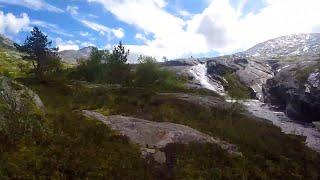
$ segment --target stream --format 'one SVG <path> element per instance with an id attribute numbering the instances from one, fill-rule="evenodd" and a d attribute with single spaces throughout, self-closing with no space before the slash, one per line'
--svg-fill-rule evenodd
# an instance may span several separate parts
<path id="1" fill-rule="evenodd" d="M 306 145 L 315 151 L 320 152 L 320 131 L 313 127 L 311 123 L 309 124 L 305 123 L 303 124 L 292 120 L 286 116 L 284 112 L 274 111 L 275 108 L 268 104 L 262 102 L 258 100 L 252 100 L 250 99 L 248 100 L 237 101 L 233 100 L 226 100 L 229 102 L 237 102 L 242 104 L 252 115 L 272 122 L 273 124 L 281 129 L 283 133 L 288 134 L 298 135 L 306 137 Z M 225 95 L 223 87 L 216 82 L 212 82 L 208 76 L 207 71 L 206 64 L 199 64 L 191 67 L 190 72 L 201 85 L 203 87 L 216 92 L 221 95 Z"/>

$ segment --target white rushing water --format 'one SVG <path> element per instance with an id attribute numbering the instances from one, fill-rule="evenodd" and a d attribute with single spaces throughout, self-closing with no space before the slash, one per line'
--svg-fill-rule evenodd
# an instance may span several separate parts
<path id="1" fill-rule="evenodd" d="M 199 63 L 198 65 L 193 66 L 190 68 L 190 72 L 200 84 L 201 86 L 205 88 L 213 91 L 221 95 L 225 95 L 224 92 L 224 88 L 220 83 L 211 81 L 208 76 L 207 73 L 207 69 L 206 64 Z"/>
<path id="2" fill-rule="evenodd" d="M 276 126 L 280 127 L 283 133 L 289 134 L 300 135 L 306 137 L 306 145 L 315 151 L 320 152 L 320 131 L 316 130 L 311 124 L 301 124 L 297 122 L 292 120 L 286 116 L 284 112 L 278 112 L 274 110 L 271 106 L 258 100 L 246 100 L 242 101 L 228 100 L 228 102 L 238 102 L 244 105 L 249 112 L 256 117 L 264 119 L 272 122 Z M 205 64 L 200 64 L 193 66 L 190 70 L 191 74 L 192 73 L 196 80 L 198 80 L 202 87 L 206 88 L 213 91 L 217 92 L 221 95 L 225 95 L 223 87 L 221 88 L 217 82 L 211 82 L 207 74 L 207 69 Z"/>

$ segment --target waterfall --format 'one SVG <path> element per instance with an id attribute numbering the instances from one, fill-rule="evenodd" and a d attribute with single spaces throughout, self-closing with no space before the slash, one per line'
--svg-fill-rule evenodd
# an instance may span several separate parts
<path id="1" fill-rule="evenodd" d="M 226 97 L 228 102 L 232 103 L 237 102 L 243 105 L 253 116 L 271 121 L 274 125 L 280 127 L 283 133 L 290 134 L 300 135 L 306 137 L 306 145 L 312 149 L 316 151 L 320 152 L 320 132 L 311 126 L 307 124 L 301 124 L 297 122 L 291 120 L 282 112 L 277 112 L 273 110 L 271 106 L 257 100 L 245 100 L 241 101 L 230 99 L 225 93 L 225 91 L 221 83 L 210 79 L 207 73 L 207 69 L 206 64 L 198 63 L 200 64 L 195 65 L 190 68 L 190 72 L 202 87 L 213 91 L 221 95 Z"/>
<path id="2" fill-rule="evenodd" d="M 221 95 L 225 95 L 225 91 L 223 86 L 218 82 L 210 80 L 210 78 L 208 77 L 206 64 L 198 63 L 200 64 L 191 67 L 190 72 L 194 77 L 196 81 L 198 81 L 202 87 L 213 91 Z"/>

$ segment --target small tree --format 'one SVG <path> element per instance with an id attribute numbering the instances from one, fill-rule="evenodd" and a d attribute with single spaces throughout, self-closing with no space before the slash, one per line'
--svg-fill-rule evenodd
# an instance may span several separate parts
<path id="1" fill-rule="evenodd" d="M 52 42 L 53 41 L 49 41 L 47 36 L 40 31 L 39 28 L 36 27 L 35 26 L 31 32 L 31 36 L 28 36 L 24 43 L 25 44 L 20 45 L 18 44 L 14 44 L 17 49 L 21 52 L 22 52 L 26 54 L 22 59 L 32 61 L 33 66 L 36 74 L 40 80 L 44 80 L 45 70 L 46 72 L 49 63 L 56 65 L 60 63 L 51 63 L 50 61 L 54 59 L 54 61 L 60 61 L 60 59 L 57 54 L 58 48 L 51 48 Z"/>
<path id="2" fill-rule="evenodd" d="M 130 67 L 127 63 L 127 59 L 129 55 L 129 50 L 126 50 L 121 41 L 120 41 L 118 45 L 113 48 L 112 54 L 107 61 L 106 67 L 107 71 L 107 75 L 106 78 L 107 82 L 114 84 L 127 84 L 130 80 Z"/>
<path id="3" fill-rule="evenodd" d="M 129 50 L 126 50 L 124 46 L 123 47 L 121 40 L 118 45 L 114 47 L 112 54 L 113 54 L 113 60 L 120 63 L 126 63 L 127 61 L 128 56 L 129 54 Z"/>

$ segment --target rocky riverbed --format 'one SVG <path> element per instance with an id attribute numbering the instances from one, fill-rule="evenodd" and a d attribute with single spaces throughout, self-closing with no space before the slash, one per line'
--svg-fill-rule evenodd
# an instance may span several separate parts
<path id="1" fill-rule="evenodd" d="M 306 121 L 301 120 L 299 121 L 290 119 L 285 113 L 280 111 L 276 110 L 276 108 L 269 105 L 258 100 L 248 100 L 244 100 L 240 101 L 232 100 L 226 100 L 232 102 L 239 102 L 245 106 L 247 111 L 251 113 L 252 115 L 265 120 L 269 121 L 273 124 L 281 129 L 283 133 L 296 135 L 300 135 L 306 137 L 306 145 L 315 151 L 320 152 L 320 131 L 317 130 L 312 123 L 301 123 Z M 189 67 L 191 74 L 193 74 L 195 80 L 198 80 L 198 82 L 202 87 L 216 92 L 220 94 L 224 94 L 220 88 L 215 89 L 216 85 L 211 83 L 210 79 L 210 75 L 204 74 L 206 71 L 202 69 L 207 66 L 195 65 Z M 231 99 L 228 96 L 227 99 Z"/>

